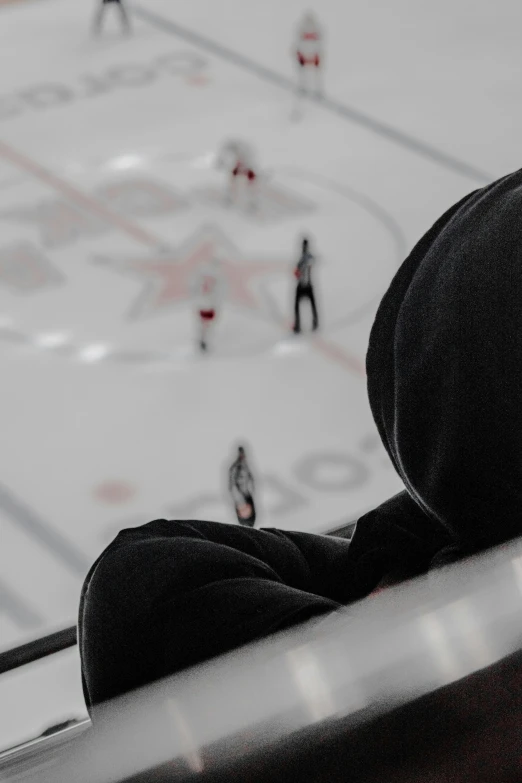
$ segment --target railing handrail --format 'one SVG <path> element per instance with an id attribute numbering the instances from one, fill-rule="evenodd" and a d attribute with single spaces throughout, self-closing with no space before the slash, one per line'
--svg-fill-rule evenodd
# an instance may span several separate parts
<path id="1" fill-rule="evenodd" d="M 40 638 L 0 653 L 0 674 L 9 672 L 17 668 L 39 660 L 53 654 L 60 652 L 76 645 L 77 643 L 77 630 L 76 626 L 71 626 Z"/>
<path id="2" fill-rule="evenodd" d="M 53 734 L 43 733 L 36 737 L 19 744 L 0 751 L 0 766 L 14 761 L 19 757 L 25 757 L 29 754 L 38 752 L 41 749 L 49 750 L 50 748 L 67 741 L 80 734 L 92 725 L 90 718 L 86 717 L 75 721 L 65 727 L 57 730 Z"/>

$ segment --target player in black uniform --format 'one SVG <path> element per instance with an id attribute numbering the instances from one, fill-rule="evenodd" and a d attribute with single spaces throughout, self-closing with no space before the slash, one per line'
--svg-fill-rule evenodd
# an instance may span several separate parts
<path id="1" fill-rule="evenodd" d="M 93 28 L 94 34 L 99 34 L 101 31 L 107 5 L 114 4 L 119 10 L 123 31 L 127 34 L 131 33 L 131 28 L 128 13 L 122 0 L 101 0 L 94 19 Z"/>
<path id="2" fill-rule="evenodd" d="M 254 527 L 256 519 L 256 510 L 253 496 L 254 490 L 254 479 L 247 462 L 244 448 L 241 445 L 238 449 L 238 454 L 236 459 L 229 470 L 229 489 L 234 505 L 239 524 L 245 526 Z"/>
<path id="3" fill-rule="evenodd" d="M 298 334 L 301 330 L 300 321 L 300 303 L 303 298 L 309 299 L 312 310 L 313 323 L 312 327 L 315 331 L 318 327 L 318 316 L 313 285 L 311 271 L 316 259 L 309 251 L 309 240 L 303 237 L 302 244 L 302 251 L 300 259 L 294 271 L 297 282 L 295 297 L 295 318 L 293 331 Z"/>

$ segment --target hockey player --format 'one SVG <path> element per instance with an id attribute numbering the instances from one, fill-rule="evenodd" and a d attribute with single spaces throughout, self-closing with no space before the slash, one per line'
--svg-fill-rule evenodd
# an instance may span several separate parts
<path id="1" fill-rule="evenodd" d="M 113 4 L 119 11 L 123 31 L 127 34 L 130 34 L 131 28 L 128 13 L 125 7 L 123 0 L 100 0 L 98 8 L 94 19 L 93 28 L 94 34 L 99 34 L 101 31 L 106 9 L 109 4 Z"/>
<path id="2" fill-rule="evenodd" d="M 318 316 L 312 278 L 312 268 L 316 262 L 316 258 L 309 250 L 309 240 L 303 237 L 301 257 L 293 273 L 297 279 L 297 283 L 295 295 L 295 307 L 294 333 L 300 333 L 301 329 L 300 322 L 300 304 L 302 299 L 309 299 L 311 305 L 313 321 L 312 329 L 315 331 L 318 327 Z"/>
<path id="3" fill-rule="evenodd" d="M 323 37 L 321 28 L 314 14 L 308 11 L 301 21 L 298 27 L 294 52 L 298 66 L 298 90 L 300 95 L 312 95 L 319 98 L 322 94 L 322 62 L 323 58 L 322 43 Z"/>
<path id="4" fill-rule="evenodd" d="M 256 510 L 253 496 L 254 492 L 254 479 L 247 462 L 244 447 L 240 446 L 238 450 L 237 458 L 229 469 L 229 489 L 235 509 L 239 524 L 245 526 L 254 527 L 256 519 Z"/>
<path id="5" fill-rule="evenodd" d="M 230 173 L 229 189 L 227 199 L 229 204 L 238 202 L 240 180 L 244 185 L 247 192 L 246 204 L 249 209 L 255 209 L 258 202 L 258 177 L 257 166 L 252 148 L 247 143 L 237 140 L 231 140 L 224 145 L 218 158 L 218 167 L 227 169 Z"/>
<path id="6" fill-rule="evenodd" d="M 199 349 L 204 352 L 208 349 L 208 333 L 217 316 L 217 313 L 222 301 L 224 290 L 224 283 L 220 260 L 215 257 L 211 262 L 199 268 L 192 282 L 192 291 L 196 301 L 197 312 L 199 324 Z"/>

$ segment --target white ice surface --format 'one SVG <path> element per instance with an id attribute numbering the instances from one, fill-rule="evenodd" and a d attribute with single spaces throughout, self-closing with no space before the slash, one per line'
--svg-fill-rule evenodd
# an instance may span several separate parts
<path id="1" fill-rule="evenodd" d="M 307 104 L 301 122 L 290 121 L 294 99 L 288 90 L 255 71 L 255 63 L 287 79 L 295 76 L 289 50 L 295 21 L 305 6 L 295 0 L 148 0 L 146 9 L 203 37 L 191 43 L 167 27 L 136 20 L 133 38 L 121 39 L 114 23 L 98 41 L 88 35 L 92 6 L 77 0 L 42 0 L 5 6 L 0 17 L 0 87 L 0 459 L 1 589 L 0 650 L 75 623 L 80 586 L 88 566 L 119 529 L 158 517 L 198 517 L 234 522 L 223 486 L 225 467 L 238 441 L 249 444 L 260 487 L 260 525 L 321 532 L 370 508 L 402 488 L 377 437 L 366 397 L 363 361 L 376 304 L 408 249 L 447 207 L 482 182 L 395 140 L 328 107 Z M 492 3 L 446 0 L 433 4 L 322 0 L 319 11 L 327 32 L 326 91 L 331 99 L 476 168 L 492 179 L 518 167 L 522 134 L 520 29 L 522 10 L 514 0 Z M 203 359 L 194 352 L 194 313 L 183 292 L 161 299 L 148 277 L 129 271 L 129 265 L 178 261 L 209 236 L 237 266 L 274 265 L 246 281 L 248 300 L 232 297 L 219 320 L 213 353 Z M 0 680 L 0 748 L 37 733 L 53 722 L 83 712 L 75 651 L 47 665 L 28 667 Z M 211 165 L 214 153 L 228 137 L 244 138 L 254 145 L 264 171 L 262 206 L 257 218 L 223 205 L 224 178 Z M 292 267 L 301 233 L 309 232 L 321 261 L 317 274 L 323 329 L 317 340 L 290 338 Z M 235 52 L 249 59 L 247 65 L 230 61 Z M 208 40 L 225 48 L 208 52 Z"/>

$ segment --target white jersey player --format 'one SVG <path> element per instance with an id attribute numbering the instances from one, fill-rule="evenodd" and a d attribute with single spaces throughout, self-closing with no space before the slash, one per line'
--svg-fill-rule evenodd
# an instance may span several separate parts
<path id="1" fill-rule="evenodd" d="M 309 11 L 302 19 L 298 26 L 294 52 L 298 67 L 298 87 L 301 94 L 311 94 L 318 98 L 322 93 L 322 78 L 321 74 L 323 62 L 323 32 L 314 14 Z"/>
<path id="2" fill-rule="evenodd" d="M 218 258 L 213 258 L 210 262 L 199 267 L 192 281 L 192 292 L 195 300 L 197 315 L 199 323 L 199 346 L 202 351 L 206 351 L 208 346 L 208 334 L 211 327 L 215 322 L 224 297 L 225 286 L 221 263 Z"/>
<path id="3" fill-rule="evenodd" d="M 258 191 L 258 171 L 254 153 L 250 145 L 243 141 L 232 140 L 224 144 L 218 159 L 218 166 L 229 171 L 230 176 L 228 196 L 229 203 L 237 202 L 239 195 L 239 184 L 242 183 L 247 192 L 247 206 L 253 208 L 257 205 Z"/>

